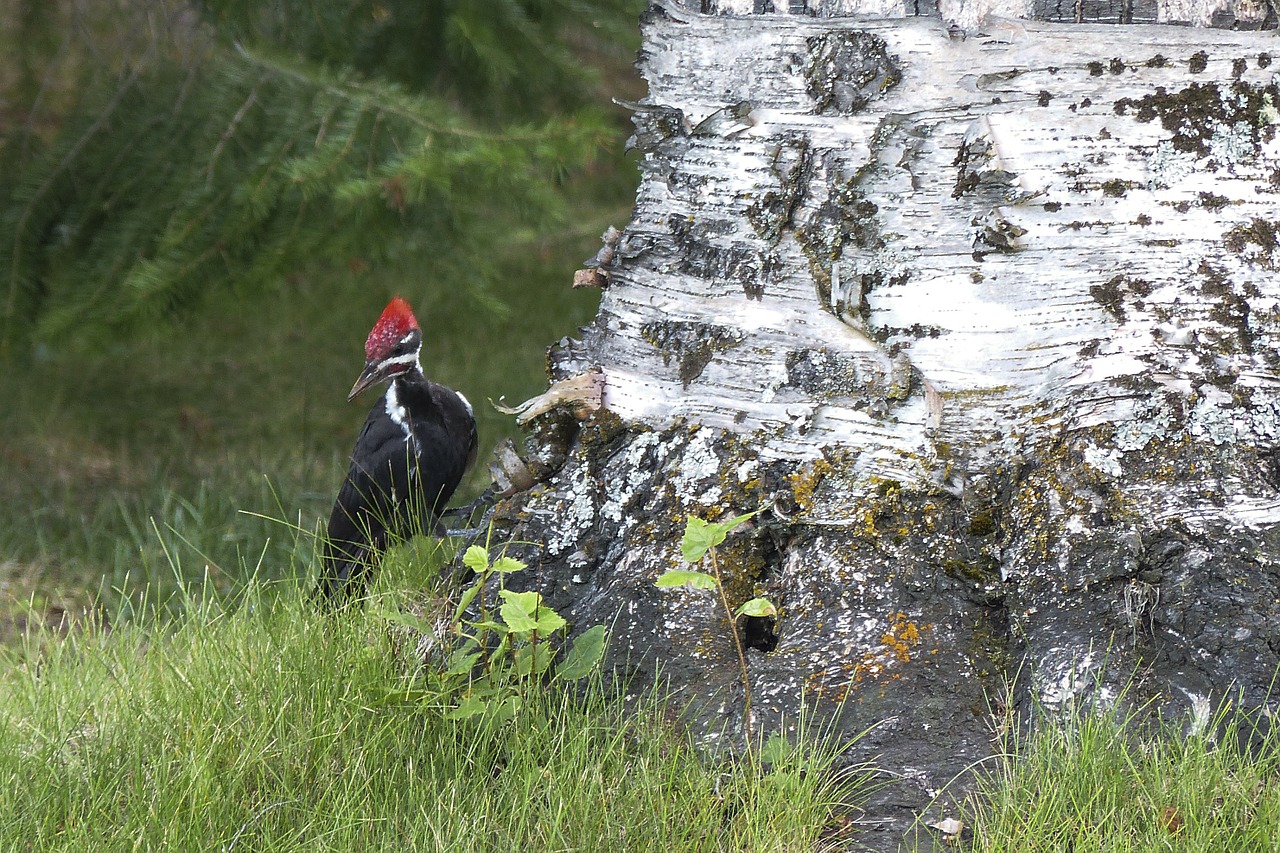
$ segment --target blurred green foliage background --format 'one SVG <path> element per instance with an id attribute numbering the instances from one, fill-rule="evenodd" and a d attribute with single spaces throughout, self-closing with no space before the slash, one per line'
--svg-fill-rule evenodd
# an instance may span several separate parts
<path id="1" fill-rule="evenodd" d="M 208 577 L 229 585 L 249 572 L 278 577 L 310 563 L 311 532 L 329 506 L 370 399 L 347 405 L 343 396 L 361 367 L 363 336 L 391 294 L 409 298 L 425 328 L 424 369 L 476 402 L 484 459 L 494 442 L 515 432 L 511 419 L 490 409 L 487 399 L 521 400 L 543 390 L 545 347 L 593 317 L 598 295 L 570 290 L 572 272 L 597 249 L 605 227 L 626 224 L 634 194 L 635 168 L 622 158 L 628 116 L 611 102 L 643 93 L 632 68 L 642 0 L 15 0 L 0 9 L 0 601 L 34 601 L 55 619 L 101 593 L 116 601 Z M 164 549 L 182 549 L 185 577 L 175 577 Z M 485 486 L 483 463 L 458 497 L 465 499 Z M 15 620 L 0 608 L 0 630 Z"/>

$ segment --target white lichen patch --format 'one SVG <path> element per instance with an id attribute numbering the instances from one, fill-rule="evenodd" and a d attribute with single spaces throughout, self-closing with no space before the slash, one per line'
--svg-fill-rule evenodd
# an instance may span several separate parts
<path id="1" fill-rule="evenodd" d="M 683 449 L 678 467 L 672 479 L 677 498 L 684 504 L 698 503 L 704 505 L 712 504 L 721 497 L 722 491 L 716 481 L 722 464 L 713 447 L 714 436 L 712 430 L 699 430 Z"/>
<path id="2" fill-rule="evenodd" d="M 1084 448 L 1083 455 L 1085 464 L 1113 478 L 1119 478 L 1123 472 L 1122 462 L 1123 456 L 1120 450 L 1114 448 L 1104 449 L 1090 443 Z"/>
<path id="3" fill-rule="evenodd" d="M 550 556 L 559 556 L 576 548 L 579 541 L 592 528 L 596 521 L 595 490 L 585 467 L 577 467 L 566 483 L 559 476 L 550 481 L 553 487 L 560 486 L 559 493 L 568 495 L 567 502 L 560 514 L 562 522 L 547 528 L 555 533 L 546 542 Z"/>
<path id="4" fill-rule="evenodd" d="M 1178 185 L 1195 172 L 1197 160 L 1191 153 L 1178 151 L 1170 140 L 1164 140 L 1157 144 L 1147 159 L 1146 165 L 1149 178 L 1148 189 L 1167 189 Z"/>
<path id="5" fill-rule="evenodd" d="M 1080 515 L 1076 514 L 1067 519 L 1062 528 L 1065 533 L 1077 535 L 1087 533 L 1090 528 L 1086 519 Z M 1069 564 L 1070 556 L 1065 548 L 1059 552 L 1059 561 L 1060 567 L 1064 567 Z"/>
<path id="6" fill-rule="evenodd" d="M 1220 445 L 1236 442 L 1251 435 L 1252 426 L 1248 411 L 1233 405 L 1230 395 L 1215 388 L 1202 388 L 1202 394 L 1190 414 L 1187 426 L 1187 433 L 1198 439 L 1207 439 L 1215 445 Z"/>
<path id="7" fill-rule="evenodd" d="M 1192 738 L 1204 737 L 1208 731 L 1212 720 L 1211 705 L 1209 696 L 1183 689 L 1188 701 L 1187 737 Z"/>
<path id="8" fill-rule="evenodd" d="M 1275 394 L 1274 389 L 1264 393 L 1255 393 L 1251 401 L 1250 416 L 1251 428 L 1255 437 L 1269 442 L 1280 441 L 1280 397 Z"/>
<path id="9" fill-rule="evenodd" d="M 636 519 L 625 512 L 625 507 L 632 502 L 639 490 L 650 484 L 668 454 L 668 448 L 657 432 L 644 432 L 635 437 L 626 451 L 622 468 L 624 476 L 620 486 L 616 484 L 608 492 L 608 496 L 600 509 L 600 518 L 621 524 L 624 530 L 636 523 Z M 645 457 L 652 449 L 656 457 L 653 465 L 647 466 L 642 464 Z"/>
<path id="10" fill-rule="evenodd" d="M 1211 158 L 1219 163 L 1221 167 L 1230 167 L 1253 158 L 1258 151 L 1253 138 L 1253 129 L 1245 122 L 1238 122 L 1231 126 L 1220 124 L 1215 130 L 1208 144 Z"/>
<path id="11" fill-rule="evenodd" d="M 1042 706 L 1048 710 L 1058 712 L 1069 709 L 1089 688 L 1098 684 L 1098 666 L 1090 649 L 1058 648 L 1049 649 L 1043 656 L 1041 666 L 1033 675 L 1034 690 Z"/>
<path id="12" fill-rule="evenodd" d="M 1258 114 L 1259 123 L 1264 126 L 1280 124 L 1280 109 L 1277 108 L 1270 93 L 1263 96 L 1263 104 Z"/>
<path id="13" fill-rule="evenodd" d="M 1126 452 L 1143 450 L 1152 440 L 1166 437 L 1169 433 L 1172 422 L 1171 414 L 1162 404 L 1141 407 L 1135 412 L 1133 417 L 1116 423 L 1115 427 L 1114 442 L 1117 449 Z"/>
<path id="14" fill-rule="evenodd" d="M 784 360 L 779 359 L 772 362 L 766 367 L 762 393 L 760 399 L 762 403 L 770 403 L 774 401 L 779 390 L 787 385 L 789 379 Z"/>

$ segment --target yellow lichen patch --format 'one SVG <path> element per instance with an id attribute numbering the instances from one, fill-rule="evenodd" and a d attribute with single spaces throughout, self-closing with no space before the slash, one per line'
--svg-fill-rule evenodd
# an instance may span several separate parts
<path id="1" fill-rule="evenodd" d="M 866 499 L 860 520 L 855 529 L 858 534 L 867 538 L 874 538 L 882 532 L 879 526 L 880 522 L 903 511 L 903 489 L 900 481 L 872 476 L 869 481 L 874 488 L 874 494 Z M 898 530 L 898 537 L 903 537 L 911 532 L 910 526 L 904 526 Z"/>
<path id="2" fill-rule="evenodd" d="M 835 694 L 841 701 L 848 691 L 863 685 L 867 680 L 884 685 L 902 678 L 898 665 L 910 662 L 913 656 L 937 655 L 938 649 L 921 650 L 925 635 L 932 626 L 915 622 L 902 612 L 896 611 L 889 614 L 887 627 L 874 644 L 859 655 L 841 663 L 810 673 L 806 680 L 808 691 L 821 698 Z"/>
<path id="3" fill-rule="evenodd" d="M 766 569 L 765 561 L 757 541 L 750 536 L 730 534 L 730 538 L 717 547 L 717 559 L 726 595 L 733 606 L 738 606 L 754 596 L 756 592 L 756 581 Z M 701 569 L 708 572 L 711 566 L 705 565 Z"/>
<path id="4" fill-rule="evenodd" d="M 920 644 L 921 640 L 920 628 L 915 622 L 908 620 L 906 613 L 896 612 L 890 616 L 890 627 L 881 637 L 881 642 L 890 653 L 900 662 L 909 662 L 911 658 L 911 650 Z"/>
<path id="5" fill-rule="evenodd" d="M 813 508 L 817 491 L 823 481 L 833 470 L 833 466 L 824 459 L 815 459 L 787 476 L 792 489 L 793 499 L 798 509 L 802 512 L 807 512 Z"/>

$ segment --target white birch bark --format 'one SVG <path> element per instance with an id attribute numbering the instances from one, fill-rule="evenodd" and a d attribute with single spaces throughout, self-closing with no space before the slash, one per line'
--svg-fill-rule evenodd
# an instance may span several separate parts
<path id="1" fill-rule="evenodd" d="M 1135 697 L 1164 696 L 1174 714 L 1231 699 L 1262 705 L 1280 657 L 1280 452 L 1280 282 L 1277 278 L 1280 98 L 1273 33 L 1015 20 L 1009 15 L 1065 16 L 1036 2 L 944 3 L 939 17 L 908 17 L 901 3 L 721 3 L 658 5 L 647 15 L 641 69 L 649 85 L 635 136 L 643 177 L 633 218 L 601 269 L 608 283 L 596 322 L 553 354 L 554 379 L 599 369 L 605 406 L 576 433 L 568 420 L 545 420 L 536 447 L 550 478 L 503 506 L 512 536 L 534 542 L 547 596 L 579 621 L 615 624 L 614 656 L 648 677 L 660 666 L 687 698 L 703 698 L 709 730 L 741 716 L 734 659 L 713 602 L 696 594 L 652 590 L 655 575 L 676 563 L 684 517 L 772 508 L 730 556 L 738 597 L 763 590 L 782 608 L 776 624 L 747 624 L 759 723 L 786 727 L 804 694 L 830 712 L 839 698 L 848 731 L 887 720 L 866 743 L 904 778 L 916 780 L 920 802 L 987 749 L 987 700 L 1018 675 L 1020 701 L 1055 708 L 1095 691 L 1107 698 L 1137 670 Z M 1263 23 L 1267 8 L 1210 1 L 1077 7 L 1067 19 Z"/>

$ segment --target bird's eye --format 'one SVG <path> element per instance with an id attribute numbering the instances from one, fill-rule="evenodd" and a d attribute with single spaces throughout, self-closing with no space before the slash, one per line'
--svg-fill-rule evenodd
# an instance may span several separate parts
<path id="1" fill-rule="evenodd" d="M 394 348 L 395 354 L 402 354 L 415 351 L 418 347 L 421 340 L 420 333 L 416 330 L 412 330 L 398 341 Z"/>

